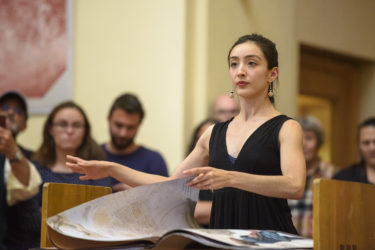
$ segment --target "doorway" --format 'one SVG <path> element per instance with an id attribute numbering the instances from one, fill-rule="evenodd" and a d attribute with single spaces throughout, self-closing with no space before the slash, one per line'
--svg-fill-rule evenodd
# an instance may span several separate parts
<path id="1" fill-rule="evenodd" d="M 326 140 L 321 150 L 321 156 L 324 160 L 332 163 L 339 168 L 347 167 L 358 160 L 356 137 L 356 130 L 358 121 L 359 93 L 359 64 L 357 60 L 344 56 L 306 46 L 301 46 L 301 54 L 299 84 L 298 115 L 312 115 L 321 120 L 326 136 Z"/>

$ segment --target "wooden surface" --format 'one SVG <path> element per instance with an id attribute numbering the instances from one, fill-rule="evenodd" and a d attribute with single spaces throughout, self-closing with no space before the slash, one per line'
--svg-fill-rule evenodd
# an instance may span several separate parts
<path id="1" fill-rule="evenodd" d="M 41 236 L 41 248 L 53 247 L 52 243 L 48 240 L 47 235 L 47 228 L 46 221 L 48 217 L 55 215 L 65 210 L 73 207 L 85 202 L 111 193 L 111 188 L 107 187 L 97 186 L 82 185 L 59 183 L 45 183 L 43 186 L 42 213 Z"/>
<path id="2" fill-rule="evenodd" d="M 318 179 L 314 181 L 314 188 L 313 192 L 314 198 L 313 216 L 314 220 L 314 250 L 326 250 L 343 249 L 348 250 L 375 249 L 375 185 L 351 182 L 323 179 Z"/>

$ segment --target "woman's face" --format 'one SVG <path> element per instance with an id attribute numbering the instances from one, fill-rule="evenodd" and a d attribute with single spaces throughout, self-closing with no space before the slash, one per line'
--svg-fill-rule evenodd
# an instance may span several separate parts
<path id="1" fill-rule="evenodd" d="M 82 143 L 85 132 L 85 123 L 83 115 L 75 108 L 64 108 L 57 112 L 52 122 L 52 125 L 50 129 L 50 133 L 54 140 L 57 149 L 65 151 L 76 151 Z"/>
<path id="2" fill-rule="evenodd" d="M 278 69 L 276 67 L 268 71 L 268 63 L 261 49 L 253 42 L 245 42 L 234 47 L 230 55 L 229 61 L 230 69 L 230 75 L 234 89 L 237 93 L 240 96 L 249 98 L 261 96 L 265 98 L 267 94 L 269 83 L 274 81 L 278 74 Z"/>
<path id="3" fill-rule="evenodd" d="M 306 162 L 308 162 L 318 157 L 318 152 L 319 150 L 318 145 L 318 141 L 316 136 L 314 132 L 309 130 L 304 130 L 303 133 L 303 150 Z"/>

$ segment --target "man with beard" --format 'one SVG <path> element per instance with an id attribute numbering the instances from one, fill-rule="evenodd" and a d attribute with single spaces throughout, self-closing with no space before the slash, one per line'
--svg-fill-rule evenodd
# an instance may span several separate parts
<path id="1" fill-rule="evenodd" d="M 30 151 L 24 149 L 16 143 L 16 136 L 26 128 L 27 112 L 26 102 L 21 94 L 15 91 L 6 91 L 0 98 L 0 116 L 1 121 L 0 132 L 0 222 L 0 249 L 15 249 L 15 243 L 29 243 L 30 235 L 26 233 L 30 227 L 38 227 L 41 221 L 30 221 L 29 213 L 34 210 L 30 198 L 38 193 L 41 180 L 40 176 L 33 164 L 26 159 L 30 155 Z M 32 243 L 26 248 L 38 246 Z"/>
<path id="2" fill-rule="evenodd" d="M 140 102 L 136 96 L 132 94 L 126 93 L 117 98 L 112 105 L 108 116 L 109 128 L 111 137 L 111 141 L 102 145 L 102 149 L 106 152 L 107 160 L 121 164 L 146 173 L 168 176 L 168 171 L 163 157 L 157 152 L 149 149 L 141 145 L 136 144 L 134 140 L 140 125 L 144 116 L 144 111 Z M 114 184 L 111 188 L 115 191 L 125 190 L 130 187 L 125 184 L 120 183 L 114 180 Z"/>

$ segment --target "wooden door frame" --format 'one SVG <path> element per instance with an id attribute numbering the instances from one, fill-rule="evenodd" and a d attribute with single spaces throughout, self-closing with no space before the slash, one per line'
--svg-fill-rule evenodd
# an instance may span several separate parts
<path id="1" fill-rule="evenodd" d="M 332 135 L 331 154 L 332 163 L 340 167 L 345 167 L 358 160 L 356 133 L 358 120 L 359 94 L 359 88 L 360 84 L 359 77 L 360 73 L 358 64 L 355 60 L 329 52 L 315 49 L 307 46 L 301 46 L 299 89 L 300 94 L 318 97 L 328 99 L 332 105 Z"/>

